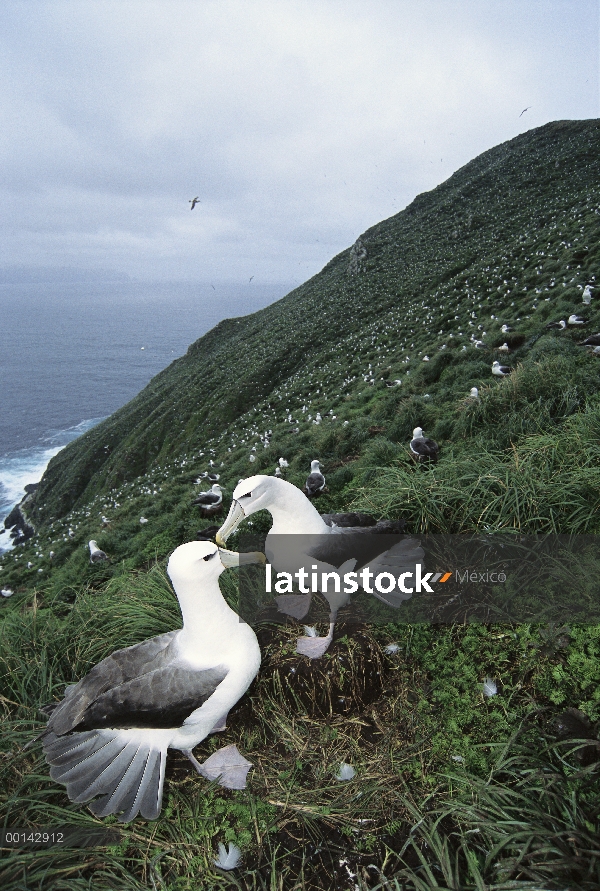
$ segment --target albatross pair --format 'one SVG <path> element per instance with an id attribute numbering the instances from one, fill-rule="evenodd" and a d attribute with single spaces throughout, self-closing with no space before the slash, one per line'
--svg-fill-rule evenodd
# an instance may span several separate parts
<path id="1" fill-rule="evenodd" d="M 266 510 L 272 515 L 273 523 L 265 543 L 265 554 L 274 571 L 292 572 L 302 567 L 311 567 L 322 581 L 324 573 L 334 571 L 339 577 L 368 565 L 375 575 L 380 571 L 391 572 L 397 577 L 404 571 L 414 572 L 423 555 L 418 541 L 406 538 L 390 545 L 389 535 L 400 535 L 404 521 L 379 521 L 363 514 L 334 514 L 321 516 L 303 492 L 289 482 L 270 476 L 257 475 L 240 482 L 234 491 L 230 511 L 215 540 L 222 547 L 244 519 L 261 510 Z M 338 610 L 349 602 L 349 595 L 341 590 L 332 591 L 321 583 L 317 587 L 330 605 L 329 631 L 326 637 L 306 636 L 297 639 L 297 652 L 312 659 L 322 656 L 331 643 Z M 279 611 L 300 620 L 309 612 L 313 592 L 302 594 L 282 594 L 275 598 Z M 390 606 L 397 607 L 411 596 L 396 589 L 385 594 L 374 590 L 371 594 Z"/>
<path id="2" fill-rule="evenodd" d="M 161 809 L 167 749 L 177 749 L 186 755 L 200 774 L 229 788 L 244 788 L 249 764 L 233 745 L 225 747 L 200 764 L 191 751 L 210 733 L 226 729 L 227 714 L 243 695 L 258 672 L 262 656 L 254 632 L 224 601 L 217 580 L 225 568 L 247 563 L 265 563 L 263 554 L 238 554 L 219 548 L 211 542 L 195 541 L 179 546 L 171 555 L 167 570 L 177 595 L 183 618 L 183 627 L 114 653 L 97 664 L 81 681 L 66 688 L 64 699 L 42 709 L 50 718 L 41 738 L 51 777 L 65 785 L 70 799 L 75 802 L 92 802 L 88 807 L 97 816 L 119 815 L 121 822 L 129 822 L 139 813 L 147 819 L 157 819 Z"/>

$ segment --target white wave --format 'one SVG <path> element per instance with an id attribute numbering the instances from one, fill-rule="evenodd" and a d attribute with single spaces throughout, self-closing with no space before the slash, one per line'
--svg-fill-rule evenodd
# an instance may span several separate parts
<path id="1" fill-rule="evenodd" d="M 25 494 L 25 486 L 40 481 L 52 457 L 59 453 L 66 445 L 100 422 L 104 418 L 94 418 L 85 420 L 74 426 L 64 430 L 51 432 L 41 438 L 42 445 L 19 450 L 0 456 L 0 526 L 15 505 L 19 503 Z M 13 546 L 6 532 L 0 538 L 0 554 Z"/>

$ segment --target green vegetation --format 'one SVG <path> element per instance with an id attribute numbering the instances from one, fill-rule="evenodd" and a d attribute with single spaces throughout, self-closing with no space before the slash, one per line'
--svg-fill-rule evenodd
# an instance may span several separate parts
<path id="1" fill-rule="evenodd" d="M 484 153 L 404 211 L 360 236 L 367 256 L 354 263 L 346 250 L 303 286 L 261 313 L 220 324 L 151 382 L 131 403 L 63 450 L 52 462 L 29 510 L 37 535 L 0 559 L 2 585 L 17 593 L 0 604 L 3 825 L 101 824 L 50 780 L 38 746 L 22 749 L 44 726 L 37 710 L 109 652 L 177 626 L 178 610 L 163 569 L 167 554 L 207 524 L 190 504 L 203 471 L 219 471 L 228 503 L 238 478 L 273 471 L 280 455 L 290 461 L 285 478 L 302 486 L 313 457 L 322 460 L 329 490 L 318 502 L 321 512 L 352 508 L 405 520 L 411 533 L 493 531 L 600 533 L 600 359 L 579 345 L 582 329 L 548 330 L 546 324 L 579 313 L 589 319 L 585 334 L 600 332 L 599 294 L 585 307 L 581 291 L 600 271 L 599 122 L 552 123 Z M 170 755 L 163 813 L 154 825 L 138 821 L 123 830 L 122 845 L 109 849 L 9 853 L 2 861 L 5 888 L 307 889 L 352 888 L 596 889 L 600 883 L 598 758 L 556 731 L 556 717 L 569 706 L 587 717 L 592 737 L 600 721 L 600 628 L 595 626 L 408 625 L 400 622 L 373 629 L 344 625 L 322 664 L 294 655 L 295 625 L 257 627 L 263 653 L 262 673 L 233 713 L 226 733 L 199 746 L 204 755 L 231 741 L 255 764 L 247 791 L 232 793 L 198 779 L 184 759 Z M 433 467 L 414 466 L 406 446 L 417 424 L 441 444 L 440 461 Z M 212 867 L 218 841 L 235 841 L 245 853 L 241 869 L 221 874 Z M 111 556 L 110 564 L 90 565 L 86 544 L 91 537 Z M 356 779 L 338 783 L 333 775 L 344 760 L 355 767 Z M 230 572 L 222 578 L 224 594 L 236 604 L 237 578 Z M 504 380 L 490 375 L 494 358 L 516 369 Z M 496 680 L 499 694 L 487 699 L 481 686 L 488 675 Z M 263 532 L 269 522 L 259 514 L 244 528 Z M 512 352 L 495 352 L 506 341 Z"/>

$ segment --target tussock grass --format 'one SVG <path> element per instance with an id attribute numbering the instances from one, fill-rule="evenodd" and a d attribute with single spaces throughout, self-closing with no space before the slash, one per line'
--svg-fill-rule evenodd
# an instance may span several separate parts
<path id="1" fill-rule="evenodd" d="M 595 533 L 600 531 L 600 410 L 596 408 L 569 417 L 557 433 L 546 432 L 523 437 L 508 450 L 493 449 L 479 440 L 459 449 L 450 447 L 443 461 L 432 467 L 418 467 L 403 459 L 398 466 L 381 468 L 371 479 L 369 486 L 357 490 L 352 507 L 391 517 L 405 517 L 413 531 L 425 533 L 515 530 L 524 533 Z"/>
<path id="2" fill-rule="evenodd" d="M 196 752 L 201 760 L 220 746 L 235 742 L 254 765 L 247 790 L 231 793 L 196 776 L 184 756 L 169 755 L 163 812 L 156 823 L 136 822 L 122 829 L 122 844 L 108 848 L 3 853 L 0 868 L 6 888 L 164 888 L 172 891 L 223 888 L 327 891 L 347 887 L 434 888 L 478 888 L 479 874 L 488 887 L 527 888 L 520 876 L 543 875 L 544 841 L 556 826 L 552 868 L 566 875 L 575 849 L 596 852 L 589 839 L 591 792 L 597 785 L 597 764 L 583 770 L 550 741 L 543 750 L 558 778 L 547 794 L 557 808 L 564 791 L 564 810 L 553 811 L 540 790 L 546 762 L 529 759 L 525 749 L 489 744 L 490 735 L 506 740 L 540 698 L 556 711 L 544 691 L 558 667 L 564 672 L 564 688 L 570 700 L 596 714 L 577 685 L 589 664 L 588 684 L 593 684 L 594 642 L 571 634 L 572 652 L 550 647 L 528 627 L 511 636 L 502 626 L 462 628 L 396 625 L 378 629 L 379 640 L 367 631 L 338 635 L 322 664 L 313 666 L 294 652 L 296 626 L 265 626 L 259 629 L 264 662 L 259 677 L 231 715 L 227 732 L 208 738 Z M 44 727 L 36 706 L 62 693 L 62 688 L 113 648 L 177 626 L 177 606 L 162 569 L 157 565 L 148 573 L 108 581 L 101 590 L 83 590 L 63 627 L 33 594 L 4 627 L 1 651 L 5 696 L 0 762 L 0 817 L 3 826 L 112 825 L 115 819 L 97 820 L 84 807 L 69 803 L 62 787 L 51 780 L 38 747 L 22 748 Z M 234 841 L 245 852 L 242 867 L 230 874 L 213 868 L 217 841 Z M 502 815 L 520 815 L 514 837 L 488 857 L 501 838 L 496 832 Z M 501 693 L 493 700 L 484 700 L 479 684 L 487 672 L 497 677 Z M 367 658 L 383 676 L 379 686 L 364 686 Z M 333 776 L 343 761 L 354 765 L 356 778 L 341 783 Z M 527 828 L 537 833 L 525 860 L 516 855 Z M 465 772 L 447 772 L 455 752 L 464 758 Z M 393 638 L 399 643 L 398 653 L 386 657 L 381 643 Z M 234 573 L 224 576 L 226 595 L 234 600 Z M 565 841 L 564 828 L 572 816 L 576 842 Z M 498 880 L 500 866 L 511 876 L 512 886 Z M 324 678 L 330 692 L 323 698 Z"/>

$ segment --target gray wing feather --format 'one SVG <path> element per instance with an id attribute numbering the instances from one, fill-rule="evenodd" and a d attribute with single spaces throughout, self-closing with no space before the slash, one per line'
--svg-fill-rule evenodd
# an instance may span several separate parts
<path id="1" fill-rule="evenodd" d="M 423 562 L 424 552 L 417 539 L 406 539 L 394 545 L 369 564 L 371 571 L 376 575 L 380 572 L 390 572 L 396 577 L 405 572 L 412 572 L 414 577 L 416 563 Z M 393 608 L 399 608 L 404 601 L 410 599 L 412 595 L 403 592 L 396 588 L 389 592 L 384 594 L 374 588 L 372 595 Z"/>
<path id="2" fill-rule="evenodd" d="M 149 733 L 142 733 L 137 740 L 120 735 L 118 730 L 72 733 L 62 739 L 50 732 L 44 740 L 44 751 L 47 759 L 52 766 L 50 773 L 52 778 L 64 784 L 70 799 L 78 803 L 91 801 L 95 796 L 102 796 L 88 806 L 97 817 L 120 813 L 119 821 L 130 822 L 139 812 L 145 819 L 157 819 L 161 808 L 166 760 L 166 749 L 153 745 Z"/>
<path id="3" fill-rule="evenodd" d="M 322 514 L 321 519 L 330 527 L 334 525 L 340 528 L 345 527 L 372 527 L 376 525 L 376 521 L 372 516 L 359 512 L 348 512 L 350 513 L 330 514 Z"/>
<path id="4" fill-rule="evenodd" d="M 166 651 L 178 632 L 174 631 L 156 637 L 136 645 L 115 652 L 93 667 L 89 673 L 76 684 L 66 689 L 64 699 L 53 711 L 48 722 L 48 730 L 60 735 L 68 732 L 80 723 L 87 708 L 99 696 L 109 690 L 158 667 L 168 661 L 170 654 Z"/>
<path id="5" fill-rule="evenodd" d="M 315 493 L 323 488 L 325 484 L 325 480 L 324 476 L 320 473 L 311 473 L 308 477 L 306 481 L 306 490 L 310 493 Z"/>
<path id="6" fill-rule="evenodd" d="M 212 694 L 228 673 L 228 669 L 223 666 L 198 671 L 170 666 L 166 666 L 133 679 L 110 690 L 95 699 L 83 714 L 79 725 L 82 729 L 106 727 L 177 727 Z"/>

